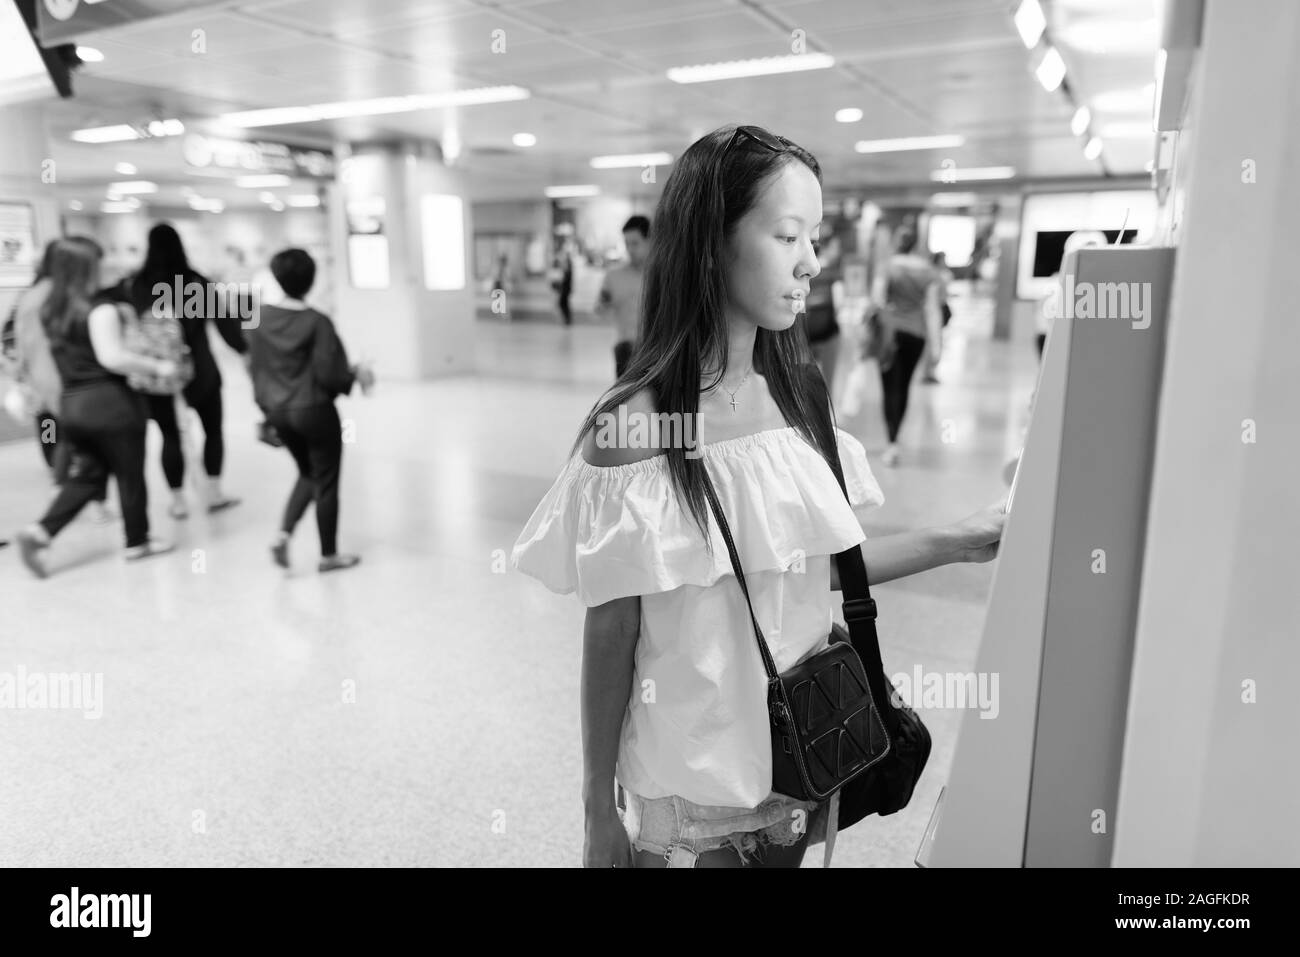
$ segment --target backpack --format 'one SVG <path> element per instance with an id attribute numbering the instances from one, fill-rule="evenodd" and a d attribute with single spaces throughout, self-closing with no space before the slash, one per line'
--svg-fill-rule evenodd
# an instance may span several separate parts
<path id="1" fill-rule="evenodd" d="M 132 305 L 115 303 L 124 322 L 124 344 L 127 351 L 153 358 L 170 360 L 177 365 L 179 372 L 174 378 L 165 378 L 150 374 L 130 373 L 127 378 L 128 385 L 136 391 L 158 395 L 171 395 L 180 392 L 194 378 L 194 367 L 180 321 L 171 315 L 156 316 L 151 310 L 142 316 L 137 315 Z"/>

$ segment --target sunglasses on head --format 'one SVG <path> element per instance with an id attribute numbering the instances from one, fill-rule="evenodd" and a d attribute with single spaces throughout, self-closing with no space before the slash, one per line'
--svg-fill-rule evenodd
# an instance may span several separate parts
<path id="1" fill-rule="evenodd" d="M 737 126 L 733 132 L 723 152 L 723 157 L 730 151 L 742 136 L 746 137 L 773 152 L 786 152 L 788 147 L 786 142 L 781 138 L 771 134 L 759 127 L 753 126 Z"/>

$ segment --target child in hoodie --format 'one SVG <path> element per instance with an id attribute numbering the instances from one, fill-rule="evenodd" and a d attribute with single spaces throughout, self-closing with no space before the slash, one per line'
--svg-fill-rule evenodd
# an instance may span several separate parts
<path id="1" fill-rule="evenodd" d="M 375 378 L 368 367 L 349 364 L 346 352 L 329 318 L 302 302 L 315 280 L 315 260 L 302 249 L 286 249 L 271 259 L 270 270 L 286 296 L 278 305 L 261 305 L 259 324 L 245 332 L 255 400 L 295 460 L 299 474 L 285 508 L 281 530 L 271 549 L 274 562 L 288 569 L 288 542 L 308 504 L 314 502 L 321 549 L 320 572 L 352 567 L 360 561 L 359 556 L 337 553 L 338 494 L 342 449 L 341 425 L 334 403 L 337 396 L 350 393 L 355 382 L 367 393 Z"/>

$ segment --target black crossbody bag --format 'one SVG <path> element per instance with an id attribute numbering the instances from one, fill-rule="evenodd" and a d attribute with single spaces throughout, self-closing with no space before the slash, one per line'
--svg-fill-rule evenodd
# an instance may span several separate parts
<path id="1" fill-rule="evenodd" d="M 839 791 L 838 830 L 843 830 L 870 814 L 890 815 L 907 805 L 930 754 L 931 736 L 917 715 L 896 699 L 883 667 L 875 623 L 877 615 L 860 546 L 854 546 L 835 556 L 844 600 L 843 613 L 849 630 L 834 624 L 828 647 L 779 674 L 754 612 L 731 532 L 706 471 L 704 491 L 728 549 L 732 569 L 744 594 L 767 677 L 773 772 L 772 790 L 801 800 L 822 801 Z M 848 499 L 826 389 L 819 373 L 812 371 L 808 378 L 818 412 L 816 440 Z"/>

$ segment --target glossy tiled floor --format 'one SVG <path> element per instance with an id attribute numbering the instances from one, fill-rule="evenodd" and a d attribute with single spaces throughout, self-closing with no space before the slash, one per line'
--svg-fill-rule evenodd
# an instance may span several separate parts
<path id="1" fill-rule="evenodd" d="M 613 375 L 609 331 L 585 323 L 571 328 L 484 320 L 479 327 L 480 375 L 420 384 L 381 383 L 374 396 L 340 404 L 354 434 L 344 459 L 341 545 L 365 556 L 358 570 L 319 577 L 311 514 L 294 540 L 295 569 L 288 575 L 271 566 L 266 547 L 293 475 L 288 454 L 256 444 L 248 381 L 237 363 L 227 369 L 227 486 L 244 504 L 215 518 L 165 519 L 155 444 L 149 463 L 155 527 L 180 543 L 178 553 L 127 567 L 116 554 L 121 529 L 78 519 L 52 548 L 53 577 L 37 582 L 22 569 L 12 548 L 0 551 L 0 671 L 102 673 L 102 718 L 67 710 L 0 710 L 0 865 L 573 865 L 580 860 L 582 832 L 577 689 L 583 608 L 506 569 L 516 533 L 561 467 L 580 417 Z M 898 470 L 877 465 L 882 442 L 877 384 L 870 380 L 863 413 L 840 423 L 864 440 L 887 497 L 886 506 L 864 517 L 870 532 L 952 521 L 1006 493 L 1000 471 L 1018 437 L 1035 367 L 1031 344 L 989 342 L 987 303 L 960 303 L 938 386 L 916 386 Z M 992 565 L 949 567 L 878 588 L 886 659 L 891 671 L 972 669 Z M 909 866 L 951 760 L 958 712 L 927 711 L 936 749 L 920 790 L 905 813 L 868 821 L 840 837 L 837 865 Z M 10 532 L 38 513 L 48 492 L 34 445 L 0 443 L 0 527 Z"/>

